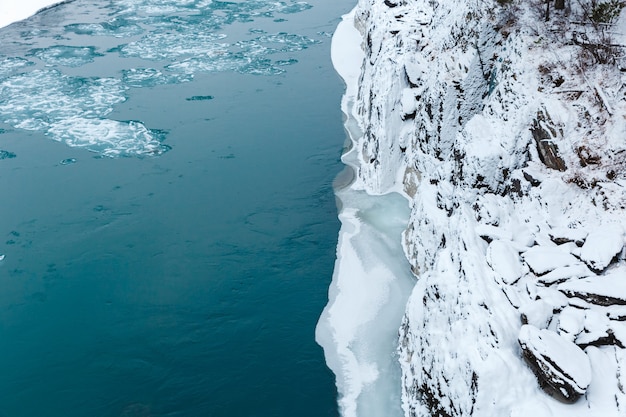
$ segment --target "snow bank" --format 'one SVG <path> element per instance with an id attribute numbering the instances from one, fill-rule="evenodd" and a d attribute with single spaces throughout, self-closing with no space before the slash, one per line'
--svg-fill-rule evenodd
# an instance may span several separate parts
<path id="1" fill-rule="evenodd" d="M 10 24 L 27 18 L 35 14 L 42 9 L 49 7 L 62 2 L 58 0 L 3 0 L 0 4 L 0 28 L 10 25 Z"/>
<path id="2" fill-rule="evenodd" d="M 397 331 L 414 281 L 401 246 L 401 236 L 406 227 L 409 211 L 406 198 L 396 193 L 374 196 L 362 190 L 362 185 L 356 181 L 335 190 L 340 206 L 339 218 L 341 222 L 335 267 L 329 293 L 329 301 L 321 316 L 316 329 L 316 341 L 323 347 L 327 364 L 336 376 L 341 415 L 345 417 L 398 417 L 402 415 L 399 365 L 396 351 Z M 364 55 L 361 48 L 362 35 L 354 28 L 354 11 L 344 16 L 333 37 L 331 52 L 334 66 L 347 85 L 342 101 L 342 110 L 346 116 L 345 127 L 351 142 L 356 143 L 362 133 L 354 116 L 354 110 L 361 65 Z M 358 158 L 353 148 L 341 157 L 349 170 L 359 170 Z"/>

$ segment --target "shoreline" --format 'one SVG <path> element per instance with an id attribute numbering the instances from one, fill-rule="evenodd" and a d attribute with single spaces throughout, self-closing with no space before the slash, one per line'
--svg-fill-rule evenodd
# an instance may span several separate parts
<path id="1" fill-rule="evenodd" d="M 26 19 L 42 11 L 63 3 L 67 2 L 67 0 L 63 1 L 57 0 L 28 0 L 24 1 L 16 0 L 3 0 L 3 4 L 0 13 L 0 28 L 8 26 L 12 24 Z"/>
<path id="2" fill-rule="evenodd" d="M 358 125 L 357 116 L 353 113 L 364 54 L 361 48 L 362 38 L 354 24 L 356 8 L 344 15 L 333 36 L 331 54 L 333 65 L 347 86 L 341 102 L 348 143 L 341 158 L 346 168 L 337 177 L 334 188 L 341 225 L 338 237 L 336 262 L 329 291 L 329 300 L 320 317 L 316 330 L 316 341 L 323 348 L 327 366 L 335 373 L 341 416 L 348 417 L 404 416 L 401 408 L 400 371 L 397 350 L 397 334 L 408 298 L 415 283 L 402 246 L 402 233 L 406 227 L 410 210 L 405 196 L 397 192 L 391 192 L 384 195 L 371 195 L 365 192 L 357 176 L 359 162 L 355 146 L 362 134 Z"/>

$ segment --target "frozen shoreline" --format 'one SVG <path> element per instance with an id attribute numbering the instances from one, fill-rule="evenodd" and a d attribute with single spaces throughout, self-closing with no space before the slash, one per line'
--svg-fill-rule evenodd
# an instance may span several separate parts
<path id="1" fill-rule="evenodd" d="M 35 14 L 41 10 L 63 2 L 59 0 L 3 0 L 0 10 L 0 28 L 5 27 L 15 22 L 23 20 Z"/>
<path id="2" fill-rule="evenodd" d="M 357 180 L 335 190 L 340 206 L 339 218 L 341 222 L 333 280 L 329 290 L 329 301 L 320 318 L 316 331 L 316 341 L 323 347 L 327 363 L 336 376 L 341 415 L 345 417 L 363 417 L 402 416 L 399 364 L 397 354 L 397 334 L 406 303 L 414 282 L 401 245 L 401 235 L 408 221 L 409 209 L 406 199 L 398 193 L 374 196 L 367 194 Z M 363 54 L 361 47 L 362 37 L 354 25 L 354 11 L 344 16 L 333 37 L 331 55 L 334 67 L 347 84 L 341 107 L 346 119 L 345 128 L 353 145 L 362 136 L 352 108 L 356 98 Z M 341 157 L 348 169 L 357 170 L 359 162 L 354 147 Z"/>

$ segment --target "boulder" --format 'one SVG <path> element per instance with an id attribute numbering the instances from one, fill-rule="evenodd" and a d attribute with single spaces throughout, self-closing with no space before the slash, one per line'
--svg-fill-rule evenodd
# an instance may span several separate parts
<path id="1" fill-rule="evenodd" d="M 494 240 L 489 246 L 487 250 L 486 257 L 487 263 L 498 276 L 502 278 L 503 282 L 507 284 L 511 284 L 517 281 L 523 274 L 523 270 L 519 253 L 510 242 L 499 240 Z"/>
<path id="2" fill-rule="evenodd" d="M 575 280 L 567 281 L 558 285 L 557 289 L 570 298 L 576 297 L 592 304 L 603 306 L 622 305 L 626 305 L 626 267 L 620 267 L 613 270 L 603 276 L 596 276 Z"/>
<path id="3" fill-rule="evenodd" d="M 593 270 L 599 272 L 605 269 L 622 250 L 624 245 L 624 231 L 620 225 L 605 225 L 591 232 L 590 232 L 584 244 L 581 249 L 581 259 Z"/>
<path id="4" fill-rule="evenodd" d="M 576 265 L 576 264 L 580 263 L 575 257 L 565 250 L 563 248 L 537 245 L 527 250 L 522 256 L 530 268 L 536 275 L 540 276 L 558 268 Z"/>
<path id="5" fill-rule="evenodd" d="M 544 390 L 559 400 L 570 403 L 574 402 L 585 393 L 591 381 L 592 372 L 589 360 L 584 351 L 572 342 L 552 331 L 545 329 L 540 329 L 531 325 L 522 325 L 518 340 L 525 358 L 534 372 Z"/>

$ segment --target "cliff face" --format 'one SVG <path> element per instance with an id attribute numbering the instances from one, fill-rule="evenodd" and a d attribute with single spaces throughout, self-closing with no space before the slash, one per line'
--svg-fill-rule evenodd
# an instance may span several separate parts
<path id="1" fill-rule="evenodd" d="M 621 61 L 626 12 L 607 17 L 607 25 L 598 25 L 579 4 L 553 12 L 547 23 L 543 1 L 497 3 L 485 0 L 361 0 L 356 10 L 355 25 L 362 33 L 365 55 L 354 112 L 363 134 L 357 141 L 359 181 L 369 194 L 383 194 L 401 186 L 411 202 L 411 217 L 403 238 L 404 249 L 416 277 L 416 285 L 407 305 L 399 340 L 404 409 L 406 416 L 575 416 L 624 415 L 626 408 L 626 253 L 624 249 L 626 224 L 626 80 Z"/>

